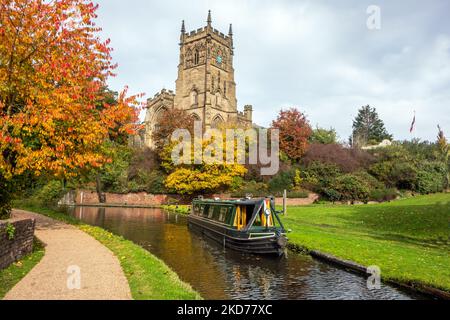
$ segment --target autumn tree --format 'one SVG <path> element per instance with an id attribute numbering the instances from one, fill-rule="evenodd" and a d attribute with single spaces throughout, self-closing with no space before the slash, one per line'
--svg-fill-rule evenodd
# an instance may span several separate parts
<path id="1" fill-rule="evenodd" d="M 244 165 L 236 163 L 226 163 L 226 156 L 225 147 L 226 143 L 225 134 L 226 127 L 218 129 L 221 134 L 220 139 L 207 139 L 203 136 L 201 142 L 200 154 L 194 153 L 194 136 L 191 128 L 193 128 L 193 122 L 185 121 L 180 121 L 168 120 L 173 117 L 164 117 L 163 123 L 169 125 L 165 128 L 160 122 L 154 135 L 156 144 L 160 149 L 159 155 L 161 160 L 161 165 L 168 175 L 165 181 L 165 187 L 171 192 L 179 194 L 190 195 L 220 192 L 239 187 L 243 177 L 247 171 Z M 171 139 L 173 131 L 177 129 L 187 129 L 191 134 L 190 141 L 184 141 L 190 144 L 189 154 L 187 155 L 189 163 L 178 164 L 174 163 L 172 156 L 172 152 L 179 142 Z M 216 145 L 221 151 L 217 154 L 218 162 L 209 161 L 203 157 L 205 149 Z M 235 160 L 237 160 L 237 149 L 235 149 Z M 176 112 L 169 112 L 165 115 L 172 115 Z M 183 112 L 179 115 L 183 116 Z M 167 130 L 170 126 L 171 130 Z M 214 151 L 212 154 L 216 155 Z"/>
<path id="2" fill-rule="evenodd" d="M 383 121 L 380 119 L 376 109 L 368 105 L 360 108 L 356 117 L 353 122 L 353 129 L 352 136 L 350 139 L 351 145 L 360 145 L 364 146 L 370 144 L 378 144 L 384 140 L 392 140 L 393 136 L 387 132 Z"/>
<path id="3" fill-rule="evenodd" d="M 101 145 L 110 135 L 134 132 L 137 116 L 137 96 L 127 96 L 126 88 L 117 96 L 116 103 L 110 104 L 105 96 L 106 81 L 111 77 L 116 66 L 112 63 L 110 41 L 102 41 L 98 35 L 101 30 L 95 24 L 97 6 L 87 0 L 63 0 L 55 1 L 33 0 L 0 0 L 0 181 L 12 181 L 15 177 L 27 172 L 39 175 L 46 173 L 61 178 L 77 175 L 80 169 L 97 168 L 111 160 L 102 151 Z"/>
<path id="4" fill-rule="evenodd" d="M 308 147 L 308 141 L 312 133 L 311 127 L 305 115 L 295 108 L 292 108 L 288 110 L 281 110 L 276 120 L 272 121 L 272 127 L 280 131 L 280 150 L 292 160 L 297 161 L 304 155 Z"/>

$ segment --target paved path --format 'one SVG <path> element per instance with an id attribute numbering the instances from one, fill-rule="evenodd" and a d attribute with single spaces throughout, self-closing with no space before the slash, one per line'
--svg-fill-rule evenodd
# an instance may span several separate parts
<path id="1" fill-rule="evenodd" d="M 128 283 L 118 260 L 113 253 L 92 237 L 73 226 L 33 213 L 17 210 L 13 210 L 13 218 L 36 218 L 36 230 L 35 235 L 46 244 L 44 257 L 11 291 L 6 294 L 5 299 L 10 300 L 26 300 L 30 299 L 43 300 L 76 300 L 85 299 L 100 300 L 104 299 L 111 300 L 132 299 Z M 79 266 L 81 289 L 68 289 L 68 279 L 72 275 L 66 272 L 70 266 Z"/>

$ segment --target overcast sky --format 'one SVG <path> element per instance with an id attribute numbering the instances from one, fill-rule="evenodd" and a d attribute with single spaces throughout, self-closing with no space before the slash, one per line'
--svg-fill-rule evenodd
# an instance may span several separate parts
<path id="1" fill-rule="evenodd" d="M 238 105 L 241 110 L 247 103 L 254 106 L 254 122 L 268 127 L 281 108 L 296 107 L 305 113 L 313 126 L 334 127 L 342 140 L 347 140 L 351 132 L 352 120 L 361 106 L 369 104 L 376 107 L 388 130 L 397 139 L 409 139 L 413 137 L 435 141 L 438 123 L 450 137 L 450 1 L 374 0 L 305 1 L 245 0 L 227 1 L 135 0 L 99 0 L 98 25 L 103 28 L 103 36 L 111 39 L 114 59 L 119 65 L 118 76 L 110 80 L 110 86 L 117 91 L 129 84 L 132 93 L 144 92 L 147 99 L 163 88 L 175 89 L 179 51 L 178 45 L 181 20 L 185 19 L 187 31 L 205 26 L 208 8 L 212 10 L 213 27 L 227 34 L 229 23 L 233 23 L 235 54 L 234 60 Z M 381 30 L 370 30 L 367 26 L 369 5 L 377 5 L 381 10 Z M 414 135 L 409 135 L 409 129 L 415 109 L 417 116 L 417 126 Z"/>

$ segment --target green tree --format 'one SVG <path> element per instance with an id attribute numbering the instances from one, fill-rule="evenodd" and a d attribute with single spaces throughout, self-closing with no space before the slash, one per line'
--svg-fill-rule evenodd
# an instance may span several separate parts
<path id="1" fill-rule="evenodd" d="M 335 129 L 334 128 L 326 129 L 325 128 L 321 128 L 317 126 L 316 129 L 314 129 L 310 138 L 310 143 L 323 144 L 336 144 L 337 142 L 337 134 Z"/>
<path id="2" fill-rule="evenodd" d="M 352 137 L 350 138 L 352 145 L 360 145 L 377 144 L 381 142 L 386 139 L 391 140 L 393 139 L 393 136 L 387 132 L 384 123 L 379 117 L 376 109 L 371 107 L 368 105 L 360 108 L 356 117 L 353 122 L 353 130 Z"/>
<path id="3" fill-rule="evenodd" d="M 450 156 L 450 146 L 448 143 L 444 133 L 440 126 L 438 124 L 438 130 L 437 143 L 442 160 L 445 163 L 446 167 L 446 178 L 445 187 L 448 188 L 450 183 L 450 164 L 449 160 Z"/>

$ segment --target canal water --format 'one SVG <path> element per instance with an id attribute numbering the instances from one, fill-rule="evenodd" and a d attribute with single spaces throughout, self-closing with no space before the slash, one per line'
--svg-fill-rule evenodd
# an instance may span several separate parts
<path id="1" fill-rule="evenodd" d="M 138 244 L 160 258 L 178 274 L 181 279 L 189 283 L 206 299 L 413 299 L 422 297 L 382 284 L 380 290 L 369 290 L 365 278 L 316 260 L 307 255 L 301 255 L 288 252 L 287 257 L 274 258 L 237 253 L 204 239 L 200 235 L 188 230 L 186 216 L 169 213 L 160 209 L 126 208 L 108 208 L 78 207 L 70 210 L 70 214 L 91 225 L 99 226 Z"/>

